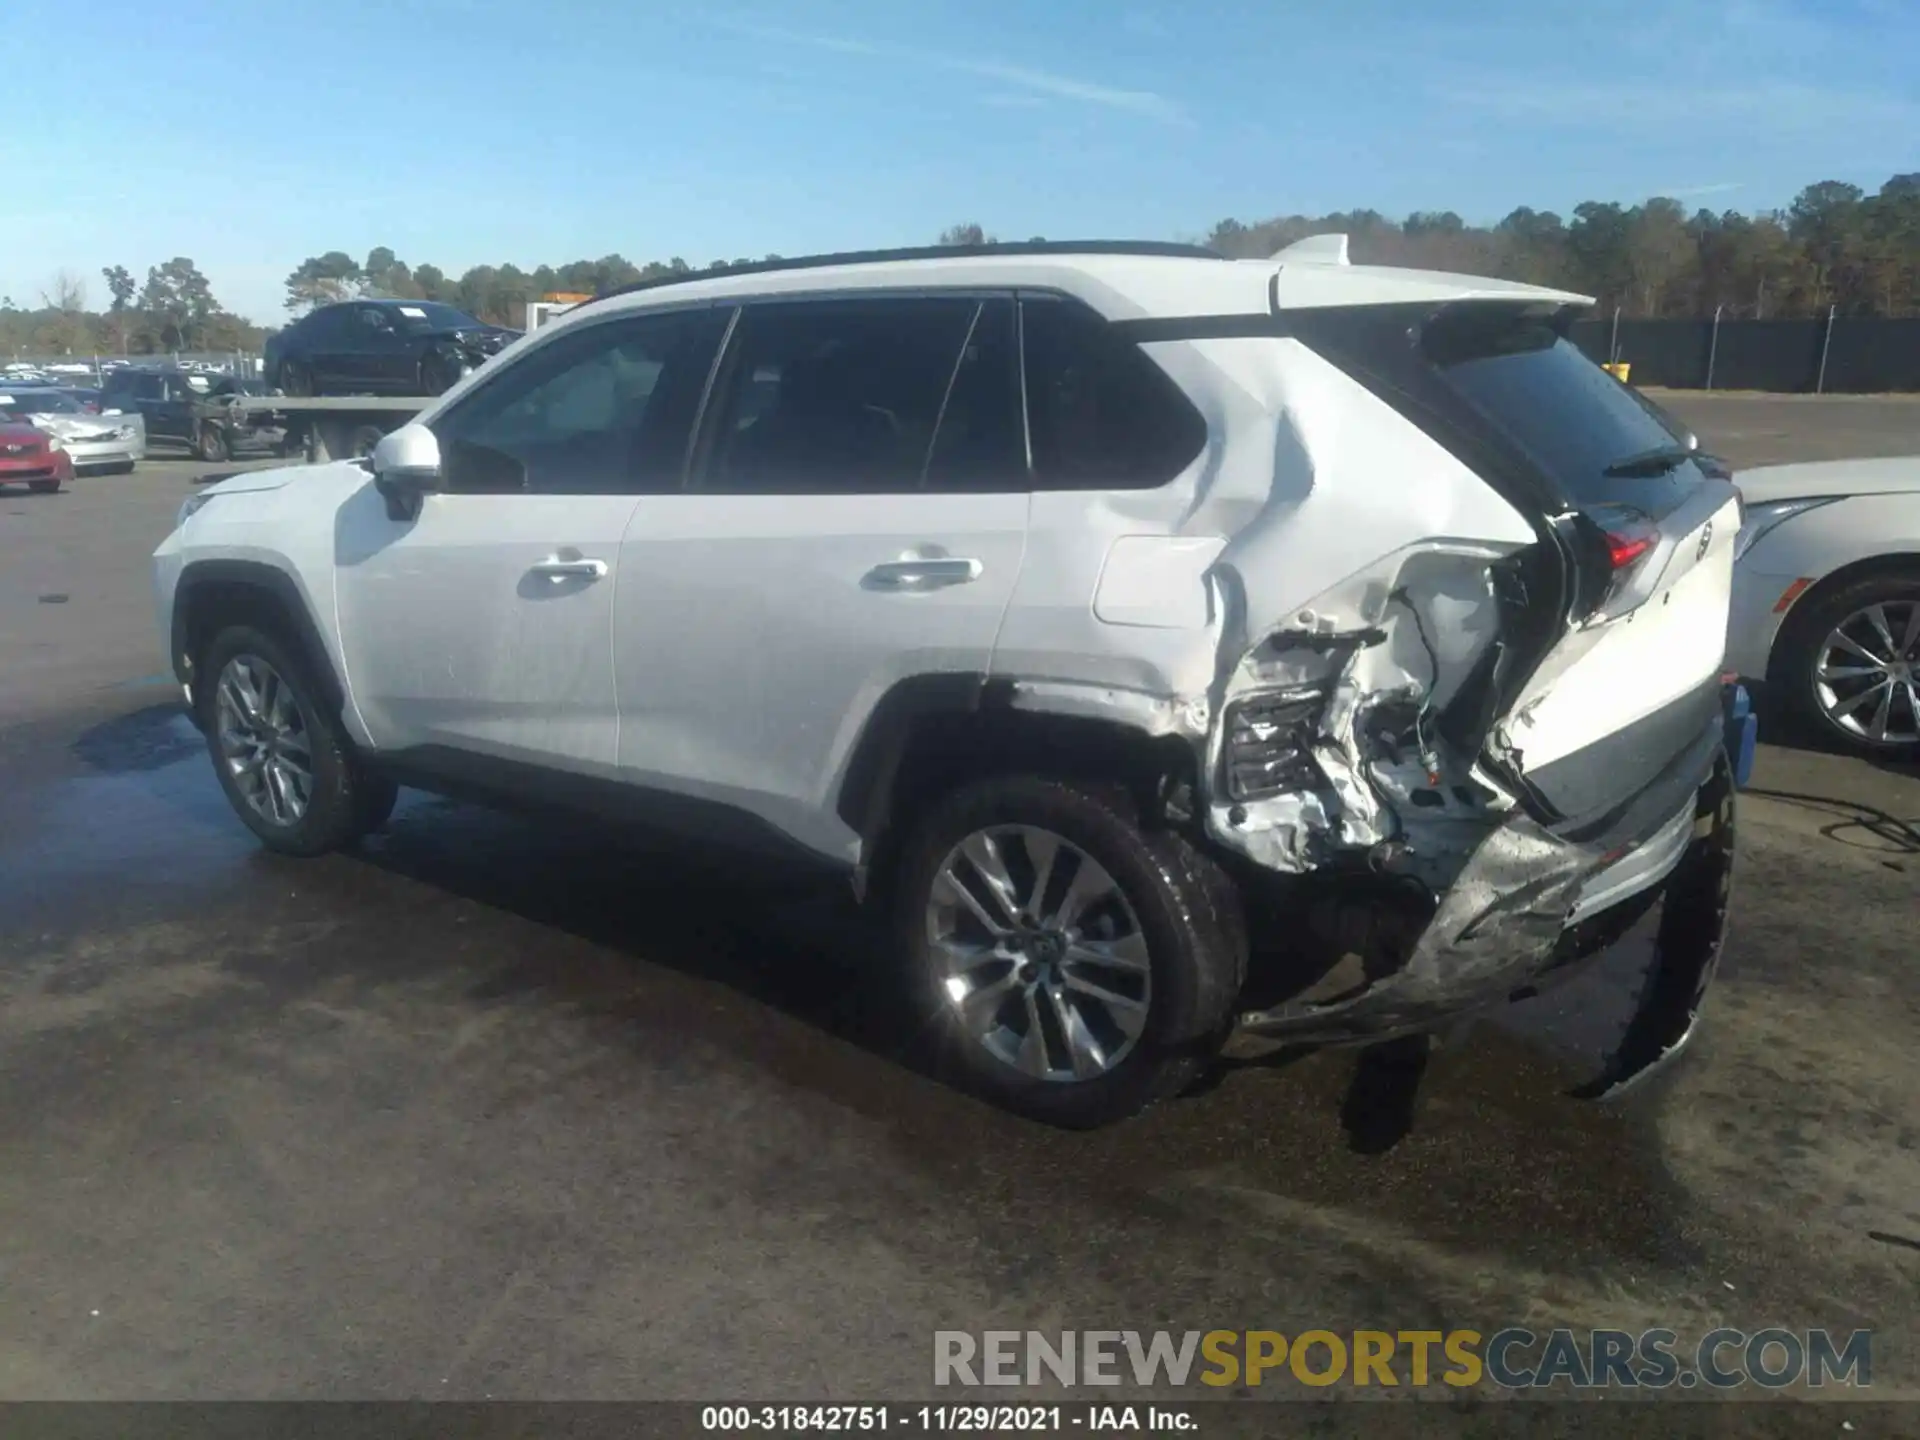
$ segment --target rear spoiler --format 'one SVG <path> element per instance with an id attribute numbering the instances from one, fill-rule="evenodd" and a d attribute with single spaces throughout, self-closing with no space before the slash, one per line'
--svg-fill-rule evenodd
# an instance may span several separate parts
<path id="1" fill-rule="evenodd" d="M 1301 263 L 1344 266 L 1349 265 L 1349 238 L 1346 233 L 1336 232 L 1307 236 L 1273 253 L 1268 259 L 1280 263 Z"/>

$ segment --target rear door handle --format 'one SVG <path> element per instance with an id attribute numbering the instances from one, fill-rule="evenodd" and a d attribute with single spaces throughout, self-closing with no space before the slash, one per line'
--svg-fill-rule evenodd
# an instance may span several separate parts
<path id="1" fill-rule="evenodd" d="M 979 578 L 984 568 L 980 560 L 972 558 L 941 557 L 909 559 L 883 563 L 872 568 L 862 579 L 862 588 L 889 592 L 925 592 L 971 582 Z"/>
<path id="2" fill-rule="evenodd" d="M 547 577 L 556 582 L 566 579 L 579 579 L 596 580 L 605 576 L 609 567 L 605 561 L 596 559 L 570 559 L 554 556 L 533 565 L 529 573 Z"/>

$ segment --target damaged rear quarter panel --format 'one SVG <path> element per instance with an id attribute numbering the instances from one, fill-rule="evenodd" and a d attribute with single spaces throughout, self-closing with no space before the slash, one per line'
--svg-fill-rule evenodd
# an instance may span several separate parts
<path id="1" fill-rule="evenodd" d="M 1271 869 L 1310 870 L 1333 848 L 1370 846 L 1399 833 L 1411 790 L 1429 788 L 1418 745 L 1402 747 L 1398 764 L 1365 755 L 1356 735 L 1382 698 L 1404 698 L 1430 710 L 1449 700 L 1496 633 L 1488 565 L 1537 539 L 1529 522 L 1460 461 L 1328 361 L 1289 338 L 1242 337 L 1153 343 L 1145 347 L 1208 419 L 1209 444 L 1170 484 L 1150 491 L 1046 491 L 1033 495 L 1026 562 L 994 655 L 994 673 L 1012 681 L 1016 706 L 1102 716 L 1150 733 L 1185 735 L 1197 745 L 1209 786 L 1205 823 L 1214 839 Z M 1327 784 L 1238 804 L 1219 787 L 1223 711 L 1253 695 L 1310 683 L 1328 691 L 1326 722 L 1315 750 Z M 1461 815 L 1474 757 L 1442 757 L 1445 804 L 1413 815 L 1433 835 L 1456 829 L 1480 838 L 1495 820 L 1478 800 Z M 1352 654 L 1272 642 L 1290 631 L 1316 636 L 1381 630 L 1380 642 Z M 1463 858 L 1459 842 L 1438 847 Z"/>

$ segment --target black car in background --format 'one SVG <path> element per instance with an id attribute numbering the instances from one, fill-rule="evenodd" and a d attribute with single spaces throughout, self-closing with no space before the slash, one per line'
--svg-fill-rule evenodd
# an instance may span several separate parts
<path id="1" fill-rule="evenodd" d="M 285 419 L 274 412 L 237 410 L 231 402 L 243 396 L 263 396 L 267 389 L 262 383 L 216 374 L 172 368 L 122 368 L 107 372 L 99 397 L 102 413 L 138 413 L 143 417 L 148 445 L 180 445 L 205 462 L 223 462 L 243 447 L 254 446 L 281 453 L 285 439 Z"/>
<path id="2" fill-rule="evenodd" d="M 368 394 L 437 395 L 517 338 L 521 332 L 487 324 L 455 308 L 438 302 L 402 300 L 357 300 L 320 307 L 266 340 L 264 377 L 269 387 L 291 396 Z"/>
<path id="3" fill-rule="evenodd" d="M 83 411 L 88 414 L 96 414 L 100 413 L 102 392 L 98 387 L 86 386 L 60 385 L 56 388 L 80 405 Z"/>

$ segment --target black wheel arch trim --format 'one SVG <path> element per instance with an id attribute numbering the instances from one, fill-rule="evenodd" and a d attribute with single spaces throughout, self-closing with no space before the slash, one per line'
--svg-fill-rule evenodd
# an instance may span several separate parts
<path id="1" fill-rule="evenodd" d="M 876 703 L 840 770 L 833 792 L 836 815 L 860 837 L 863 869 L 881 858 L 897 825 L 901 784 L 915 784 L 921 762 L 931 762 L 940 775 L 976 777 L 995 767 L 976 763 L 983 756 L 1017 755 L 1049 771 L 1086 768 L 1120 782 L 1155 780 L 1171 775 L 1197 786 L 1199 761 L 1191 740 L 1150 732 L 1119 715 L 1099 716 L 1020 705 L 1016 679 L 973 672 L 920 674 L 898 680 Z M 1157 804 L 1164 796 L 1148 795 L 1144 784 L 1139 800 Z M 902 774 L 911 761 L 916 775 Z"/>
<path id="2" fill-rule="evenodd" d="M 345 688 L 302 591 L 289 573 L 265 562 L 225 559 L 190 561 L 181 574 L 174 590 L 170 623 L 170 658 L 175 678 L 184 686 L 191 686 L 190 628 L 195 592 L 214 587 L 242 587 L 266 592 L 284 613 L 294 632 L 290 638 L 301 647 L 322 692 L 319 699 L 333 717 L 341 714 L 345 704 Z"/>
<path id="3" fill-rule="evenodd" d="M 873 707 L 841 771 L 836 791 L 835 813 L 869 845 L 889 826 L 894 786 L 917 726 L 938 716 L 962 717 L 978 713 L 986 690 L 987 675 L 965 672 L 912 676 L 896 682 Z"/>

